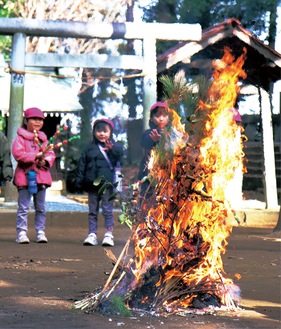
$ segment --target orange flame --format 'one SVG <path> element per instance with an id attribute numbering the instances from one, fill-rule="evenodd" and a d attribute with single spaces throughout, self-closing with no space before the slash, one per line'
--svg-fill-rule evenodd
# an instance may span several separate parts
<path id="1" fill-rule="evenodd" d="M 169 110 L 172 118 L 172 127 L 162 139 L 159 146 L 151 154 L 149 169 L 152 180 L 157 182 L 155 189 L 156 198 L 149 199 L 141 208 L 140 219 L 133 236 L 135 247 L 135 258 L 133 268 L 136 280 L 134 284 L 139 287 L 144 282 L 144 274 L 153 269 L 157 269 L 159 277 L 156 284 L 157 291 L 153 305 L 160 303 L 169 308 L 184 307 L 191 306 L 195 298 L 202 292 L 213 294 L 217 296 L 222 304 L 231 304 L 229 290 L 233 283 L 231 279 L 224 278 L 223 262 L 221 256 L 226 250 L 227 240 L 232 228 L 227 219 L 231 212 L 230 204 L 225 194 L 226 186 L 233 177 L 235 169 L 241 166 L 243 158 L 242 143 L 240 138 L 236 138 L 237 131 L 241 130 L 233 118 L 233 113 L 228 110 L 234 106 L 239 90 L 238 81 L 239 77 L 245 78 L 245 73 L 242 68 L 246 56 L 245 51 L 236 61 L 227 48 L 219 65 L 216 61 L 212 85 L 208 92 L 209 104 L 200 102 L 194 114 L 197 118 L 188 135 L 181 123 L 180 118 L 174 111 Z"/>

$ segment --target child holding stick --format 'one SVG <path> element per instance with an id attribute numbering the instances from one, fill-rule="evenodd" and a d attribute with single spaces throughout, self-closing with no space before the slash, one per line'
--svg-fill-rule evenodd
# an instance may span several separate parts
<path id="1" fill-rule="evenodd" d="M 30 242 L 27 234 L 28 228 L 27 221 L 31 198 L 33 196 L 35 211 L 35 218 L 36 240 L 39 243 L 48 243 L 45 233 L 46 215 L 45 208 L 46 188 L 51 186 L 52 182 L 52 178 L 50 173 L 50 169 L 55 161 L 55 155 L 52 149 L 47 148 L 48 143 L 47 136 L 41 130 L 44 123 L 44 113 L 38 108 L 34 107 L 25 110 L 24 115 L 23 124 L 17 131 L 17 135 L 12 145 L 12 154 L 17 162 L 13 182 L 18 190 L 18 208 L 16 218 L 16 223 L 17 237 L 16 242 L 20 244 L 25 244 Z M 33 190 L 29 186 L 28 177 L 34 174 L 34 181 Z"/>

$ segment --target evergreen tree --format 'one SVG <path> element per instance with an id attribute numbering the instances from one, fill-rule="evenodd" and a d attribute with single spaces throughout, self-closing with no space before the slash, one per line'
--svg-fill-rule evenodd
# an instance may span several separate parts
<path id="1" fill-rule="evenodd" d="M 250 0 L 227 0 L 223 1 L 217 0 L 202 0 L 192 1 L 170 0 L 153 1 L 149 6 L 143 8 L 144 12 L 144 20 L 149 22 L 178 23 L 186 23 L 193 24 L 198 23 L 205 29 L 230 18 L 235 18 L 239 20 L 244 27 L 248 29 L 256 36 L 263 39 L 273 45 L 276 38 L 276 31 L 277 7 L 281 5 L 281 0 L 258 0 L 254 1 Z M 159 53 L 163 51 L 163 46 L 158 48 Z"/>

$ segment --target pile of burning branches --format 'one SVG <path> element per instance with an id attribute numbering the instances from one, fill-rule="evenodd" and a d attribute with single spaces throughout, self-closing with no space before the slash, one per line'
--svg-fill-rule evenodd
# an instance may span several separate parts
<path id="1" fill-rule="evenodd" d="M 229 108 L 233 107 L 238 91 L 238 77 L 246 77 L 242 68 L 245 58 L 244 53 L 235 61 L 230 52 L 226 51 L 222 61 L 224 65 L 216 68 L 213 77 L 213 82 L 208 92 L 209 103 L 199 102 L 198 107 L 193 115 L 191 128 L 187 132 L 181 118 L 174 110 L 170 109 L 171 127 L 162 135 L 159 145 L 152 151 L 149 165 L 149 180 L 154 192 L 150 197 L 140 197 L 135 188 L 131 189 L 130 211 L 123 215 L 123 221 L 129 221 L 132 228 L 132 234 L 118 259 L 110 252 L 109 257 L 114 261 L 115 266 L 103 289 L 75 303 L 74 308 L 107 311 L 114 309 L 113 303 L 123 306 L 125 310 L 137 310 L 161 312 L 172 314 L 186 312 L 196 309 L 225 308 L 229 310 L 236 309 L 239 299 L 239 287 L 235 285 L 231 279 L 225 277 L 221 255 L 226 251 L 227 241 L 232 229 L 233 212 L 225 195 L 225 188 L 234 175 L 234 170 L 243 162 L 242 142 L 235 137 L 238 127 Z M 128 257 L 130 247 L 133 251 L 133 257 Z"/>

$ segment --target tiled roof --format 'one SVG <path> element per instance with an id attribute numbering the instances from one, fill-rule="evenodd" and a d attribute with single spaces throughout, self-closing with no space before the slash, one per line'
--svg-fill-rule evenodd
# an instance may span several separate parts
<path id="1" fill-rule="evenodd" d="M 244 68 L 247 74 L 247 83 L 256 85 L 260 85 L 266 89 L 269 87 L 269 82 L 275 82 L 281 79 L 281 54 L 276 51 L 264 43 L 256 37 L 248 30 L 244 28 L 238 20 L 232 18 L 225 21 L 203 31 L 201 41 L 196 41 L 180 42 L 174 47 L 162 54 L 158 56 L 157 60 L 158 64 L 158 74 L 178 67 L 182 66 L 189 70 L 189 74 L 198 74 L 199 71 L 210 70 L 212 65 L 211 64 L 214 59 L 219 59 L 223 56 L 224 48 L 229 47 L 235 55 L 241 54 L 244 47 L 247 49 L 247 58 L 244 65 Z"/>

